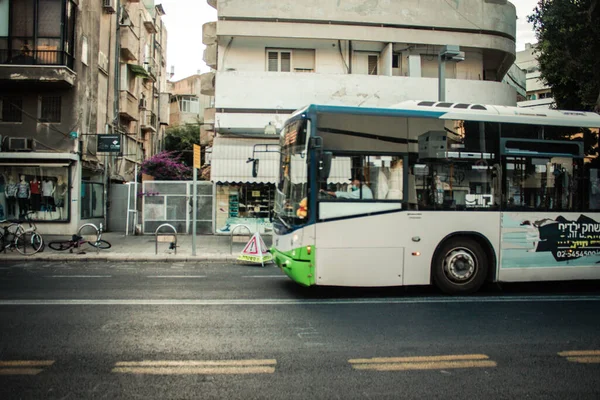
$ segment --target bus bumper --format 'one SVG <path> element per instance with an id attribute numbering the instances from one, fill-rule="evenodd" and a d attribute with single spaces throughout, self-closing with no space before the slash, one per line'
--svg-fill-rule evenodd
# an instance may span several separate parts
<path id="1" fill-rule="evenodd" d="M 314 262 L 311 260 L 299 260 L 292 257 L 291 252 L 281 252 L 273 248 L 269 251 L 272 253 L 274 261 L 279 268 L 290 278 L 297 283 L 303 286 L 310 286 L 315 285 L 314 272 Z M 304 255 L 306 254 L 306 249 L 297 249 L 293 253 Z"/>

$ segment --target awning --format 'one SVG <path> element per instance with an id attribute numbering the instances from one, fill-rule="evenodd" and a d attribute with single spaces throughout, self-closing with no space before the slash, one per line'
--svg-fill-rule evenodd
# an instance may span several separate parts
<path id="1" fill-rule="evenodd" d="M 146 69 L 141 66 L 134 64 L 127 64 L 131 72 L 135 75 L 144 78 L 149 78 L 150 76 Z"/>
<path id="2" fill-rule="evenodd" d="M 211 181 L 219 183 L 277 183 L 279 179 L 279 166 L 280 156 L 279 152 L 267 153 L 256 153 L 255 157 L 259 159 L 259 164 L 258 175 L 255 179 L 252 175 L 252 163 L 247 162 L 249 158 L 252 158 L 254 145 L 262 145 L 267 144 L 274 145 L 278 144 L 278 136 L 275 140 L 262 138 L 245 139 L 237 137 L 216 137 L 213 142 L 211 160 Z M 278 151 L 277 147 L 273 146 L 273 150 Z M 260 146 L 263 150 L 265 146 Z"/>

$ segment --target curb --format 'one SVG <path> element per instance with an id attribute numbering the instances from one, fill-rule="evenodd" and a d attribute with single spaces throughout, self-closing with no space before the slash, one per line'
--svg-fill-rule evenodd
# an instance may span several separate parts
<path id="1" fill-rule="evenodd" d="M 238 261 L 236 256 L 224 255 L 189 256 L 140 256 L 106 255 L 96 256 L 90 255 L 78 256 L 74 253 L 69 256 L 10 256 L 2 257 L 2 260 L 11 261 L 28 261 L 32 262 L 51 261 L 83 262 L 90 261 L 109 261 L 132 262 L 220 262 L 231 262 Z"/>

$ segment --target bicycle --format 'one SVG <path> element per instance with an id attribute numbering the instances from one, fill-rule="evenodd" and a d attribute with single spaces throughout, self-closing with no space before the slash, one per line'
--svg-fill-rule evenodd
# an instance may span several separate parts
<path id="1" fill-rule="evenodd" d="M 0 251 L 6 252 L 6 250 L 12 250 L 16 249 L 15 245 L 15 241 L 17 233 L 25 232 L 24 231 L 23 227 L 17 222 L 6 220 L 0 221 L 0 223 L 4 223 L 11 222 L 11 224 L 0 227 Z"/>
<path id="2" fill-rule="evenodd" d="M 25 219 L 12 223 L 3 229 L 2 236 L 2 250 L 6 251 L 7 247 L 12 250 L 15 249 L 20 253 L 24 255 L 33 255 L 40 251 L 43 251 L 44 246 L 43 237 L 37 231 L 37 227 L 30 216 L 33 212 L 29 212 L 25 214 Z M 21 222 L 26 222 L 29 224 L 29 228 L 24 228 Z M 12 227 L 13 232 L 9 231 Z"/>
<path id="3" fill-rule="evenodd" d="M 98 250 L 102 249 L 102 250 L 111 248 L 111 245 L 108 241 L 101 239 L 103 230 L 103 226 L 101 223 L 98 228 L 93 224 L 89 223 L 81 226 L 76 234 L 72 235 L 71 239 L 67 240 L 55 241 L 48 243 L 48 247 L 56 251 L 62 251 L 69 250 L 72 254 L 74 249 L 78 249 L 83 245 L 87 243 Z M 93 233 L 88 233 L 91 229 Z"/>

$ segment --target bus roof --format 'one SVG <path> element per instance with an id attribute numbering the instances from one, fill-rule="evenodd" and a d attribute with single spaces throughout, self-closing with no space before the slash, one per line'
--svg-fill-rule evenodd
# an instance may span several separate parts
<path id="1" fill-rule="evenodd" d="M 592 112 L 573 111 L 546 109 L 539 109 L 533 110 L 525 108 L 505 106 L 429 101 L 412 101 L 407 101 L 385 108 L 375 108 L 344 106 L 333 106 L 313 104 L 302 108 L 295 112 L 293 116 L 301 114 L 314 112 L 319 113 L 335 113 L 398 117 L 434 118 L 456 120 L 482 121 L 504 123 L 516 123 L 542 125 L 571 126 L 591 128 L 600 128 L 600 115 Z"/>

